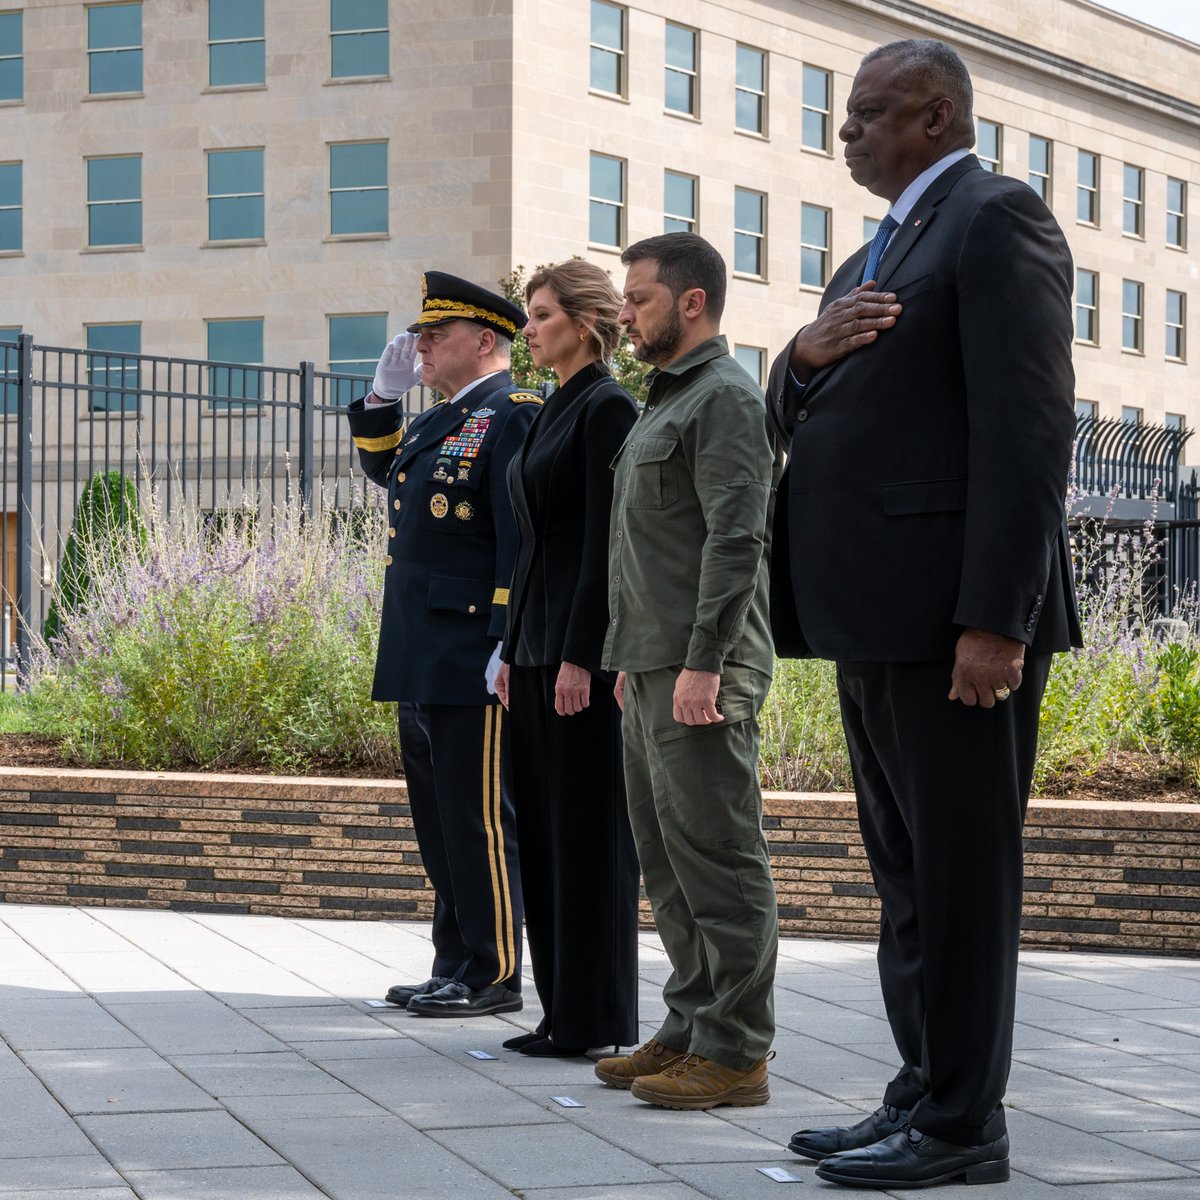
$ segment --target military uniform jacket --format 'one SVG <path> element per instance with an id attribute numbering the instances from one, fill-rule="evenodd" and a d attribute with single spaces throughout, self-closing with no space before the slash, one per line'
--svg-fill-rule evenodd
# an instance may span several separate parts
<path id="1" fill-rule="evenodd" d="M 507 465 L 521 444 L 540 405 L 540 396 L 517 389 L 508 372 L 500 372 L 475 385 L 462 398 L 441 402 L 404 425 L 402 404 L 366 407 L 362 400 L 352 403 L 347 414 L 364 473 L 386 490 L 389 527 L 381 627 L 372 695 L 375 700 L 462 705 L 491 703 L 483 678 L 488 659 L 505 632 L 509 584 L 518 540 L 506 483 Z"/>

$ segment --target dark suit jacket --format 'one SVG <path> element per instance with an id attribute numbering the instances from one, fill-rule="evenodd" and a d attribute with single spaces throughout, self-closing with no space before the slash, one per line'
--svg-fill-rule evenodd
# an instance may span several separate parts
<path id="1" fill-rule="evenodd" d="M 516 531 L 504 475 L 541 404 L 541 396 L 518 390 L 506 371 L 477 384 L 461 401 L 444 401 L 413 418 L 403 430 L 403 404 L 367 408 L 361 400 L 352 403 L 347 414 L 364 473 L 387 491 L 389 530 L 381 627 L 372 699 L 462 705 L 495 702 L 486 692 L 484 673 L 489 658 L 505 629 L 509 585 L 516 548 Z"/>
<path id="2" fill-rule="evenodd" d="M 1023 183 L 984 171 L 970 155 L 945 171 L 923 194 L 882 258 L 878 290 L 894 292 L 904 308 L 894 327 L 815 375 L 801 393 L 790 383 L 786 351 L 774 362 L 767 391 L 772 419 L 791 447 L 773 539 L 772 620 L 777 652 L 850 661 L 928 661 L 951 658 L 961 629 L 974 626 L 1023 640 L 1036 653 L 1061 650 L 1080 641 L 1063 508 L 1073 436 L 1072 260 L 1062 232 L 1045 204 Z M 858 284 L 868 253 L 865 246 L 837 271 L 822 300 L 822 308 Z"/>
<path id="3" fill-rule="evenodd" d="M 565 660 L 597 674 L 601 669 L 601 654 L 608 623 L 607 550 L 613 479 L 611 464 L 636 419 L 638 411 L 629 395 L 597 364 L 583 369 L 550 397 L 535 420 L 526 441 L 509 466 L 508 483 L 519 534 L 519 544 L 511 590 L 504 660 L 523 666 L 554 666 Z"/>

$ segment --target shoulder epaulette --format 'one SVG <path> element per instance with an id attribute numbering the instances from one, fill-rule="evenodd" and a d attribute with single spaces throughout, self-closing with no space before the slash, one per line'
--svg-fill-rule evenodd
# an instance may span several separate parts
<path id="1" fill-rule="evenodd" d="M 530 392 L 516 392 L 509 395 L 509 399 L 514 403 L 533 403 L 540 404 L 544 403 L 542 396 L 536 393 Z"/>

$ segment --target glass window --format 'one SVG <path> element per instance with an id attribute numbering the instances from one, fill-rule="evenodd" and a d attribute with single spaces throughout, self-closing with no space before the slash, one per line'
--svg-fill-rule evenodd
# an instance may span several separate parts
<path id="1" fill-rule="evenodd" d="M 1075 401 L 1075 414 L 1077 419 L 1096 419 L 1098 415 L 1098 402 L 1077 398 Z"/>
<path id="2" fill-rule="evenodd" d="M 1077 221 L 1098 226 L 1100 220 L 1099 191 L 1100 159 L 1098 155 L 1081 150 L 1078 153 L 1077 176 Z"/>
<path id="3" fill-rule="evenodd" d="M 763 193 L 735 187 L 734 271 L 738 273 L 761 277 L 765 275 L 766 197 Z"/>
<path id="4" fill-rule="evenodd" d="M 330 232 L 334 235 L 388 233 L 388 142 L 374 142 L 335 144 L 329 146 L 330 210 Z"/>
<path id="5" fill-rule="evenodd" d="M 874 238 L 878 230 L 881 223 L 881 219 L 865 217 L 863 220 L 863 230 L 862 235 L 864 243 L 870 243 Z"/>
<path id="6" fill-rule="evenodd" d="M 621 247 L 624 226 L 625 166 L 624 160 L 594 153 L 590 157 L 589 226 L 589 243 L 613 247 Z"/>
<path id="7" fill-rule="evenodd" d="M 1168 412 L 1164 414 L 1164 426 L 1168 429 L 1182 431 L 1187 429 L 1186 415 Z"/>
<path id="8" fill-rule="evenodd" d="M 1085 270 L 1076 270 L 1075 320 L 1075 336 L 1078 341 L 1094 344 L 1098 343 L 1098 276 L 1096 272 Z"/>
<path id="9" fill-rule="evenodd" d="M 806 204 L 801 204 L 801 284 L 808 286 L 824 288 L 829 280 L 831 215 L 830 209 Z"/>
<path id="10" fill-rule="evenodd" d="M 981 164 L 986 170 L 997 173 L 1001 172 L 1002 146 L 1002 128 L 999 124 L 985 120 L 977 120 L 977 141 L 975 152 Z"/>
<path id="11" fill-rule="evenodd" d="M 262 371 L 247 369 L 247 365 L 261 364 L 263 359 L 263 319 L 211 320 L 207 322 L 207 357 L 215 362 L 230 365 L 212 366 L 208 367 L 208 394 L 227 402 L 213 402 L 213 408 L 227 408 L 240 406 L 227 401 L 258 401 L 262 399 Z"/>
<path id="12" fill-rule="evenodd" d="M 329 316 L 329 370 L 334 373 L 360 375 L 365 377 L 362 381 L 336 380 L 332 392 L 332 403 L 347 405 L 354 400 L 362 398 L 370 387 L 378 359 L 387 341 L 386 314 Z"/>
<path id="13" fill-rule="evenodd" d="M 1127 234 L 1139 237 L 1144 236 L 1144 170 L 1138 167 L 1125 164 L 1123 171 L 1123 231 Z"/>
<path id="14" fill-rule="evenodd" d="M 832 77 L 831 72 L 806 64 L 803 68 L 802 95 L 803 114 L 802 119 L 802 144 L 805 148 L 830 153 L 832 145 Z"/>
<path id="15" fill-rule="evenodd" d="M 140 387 L 139 360 L 123 355 L 139 355 L 141 351 L 141 327 L 139 323 L 88 326 L 86 330 L 87 350 L 92 353 L 87 354 L 88 407 L 91 412 L 118 411 L 138 411 L 139 401 L 136 389 Z"/>
<path id="16" fill-rule="evenodd" d="M 1167 181 L 1166 230 L 1166 245 L 1178 248 L 1185 248 L 1187 243 L 1186 234 L 1186 210 L 1187 186 L 1185 181 L 1169 177 Z"/>
<path id="17" fill-rule="evenodd" d="M 331 60 L 331 76 L 335 78 L 388 75 L 389 67 L 388 28 L 388 0 L 330 0 Z"/>
<path id="18" fill-rule="evenodd" d="M 762 348 L 744 345 L 734 345 L 734 358 L 747 372 L 758 386 L 762 387 L 765 383 L 765 371 L 766 351 Z"/>
<path id="19" fill-rule="evenodd" d="M 89 94 L 141 92 L 143 86 L 142 3 L 95 6 L 88 8 L 88 42 Z"/>
<path id="20" fill-rule="evenodd" d="M 1051 180 L 1053 156 L 1053 146 L 1051 140 L 1030 134 L 1029 143 L 1029 170 L 1028 183 L 1044 202 L 1051 204 Z"/>
<path id="21" fill-rule="evenodd" d="M 1167 358 L 1182 361 L 1186 359 L 1186 293 L 1167 289 L 1166 296 L 1165 331 L 1165 353 Z"/>
<path id="22" fill-rule="evenodd" d="M 665 93 L 664 106 L 669 111 L 696 116 L 698 111 L 698 35 L 695 30 L 668 22 L 666 26 L 665 79 Z"/>
<path id="23" fill-rule="evenodd" d="M 736 51 L 735 112 L 735 126 L 738 130 L 759 134 L 766 134 L 766 107 L 767 57 L 766 52 L 738 44 Z"/>
<path id="24" fill-rule="evenodd" d="M 693 176 L 667 170 L 664 174 L 664 232 L 695 232 L 697 223 L 697 200 L 698 180 Z"/>
<path id="25" fill-rule="evenodd" d="M 264 0 L 209 0 L 208 27 L 209 67 L 209 86 L 216 87 L 262 84 L 265 80 Z"/>
<path id="26" fill-rule="evenodd" d="M 16 345 L 21 332 L 21 327 L 0 327 L 0 343 L 12 343 L 11 346 L 0 345 L 0 412 L 10 414 L 17 412 L 17 395 L 19 368 L 19 351 Z"/>
<path id="27" fill-rule="evenodd" d="M 1141 408 L 1132 406 L 1122 406 L 1121 413 L 1121 422 L 1124 424 L 1140 426 L 1143 420 L 1143 411 Z"/>
<path id="28" fill-rule="evenodd" d="M 1143 349 L 1143 285 L 1139 282 L 1123 279 L 1122 294 L 1122 349 L 1141 353 Z"/>
<path id="29" fill-rule="evenodd" d="M 123 245 L 140 245 L 142 240 L 141 156 L 118 157 L 87 159 L 88 246 Z"/>
<path id="30" fill-rule="evenodd" d="M 23 12 L 17 11 L 0 13 L 0 101 L 23 99 Z"/>
<path id="31" fill-rule="evenodd" d="M 0 163 L 0 251 L 21 251 L 23 244 L 22 180 L 23 170 L 21 162 Z"/>
<path id="32" fill-rule="evenodd" d="M 592 0 L 590 34 L 590 87 L 595 90 L 623 96 L 625 91 L 625 31 L 626 11 L 623 7 L 600 0 Z"/>
<path id="33" fill-rule="evenodd" d="M 208 151 L 208 240 L 215 241 L 260 239 L 264 238 L 263 149 L 251 149 Z"/>

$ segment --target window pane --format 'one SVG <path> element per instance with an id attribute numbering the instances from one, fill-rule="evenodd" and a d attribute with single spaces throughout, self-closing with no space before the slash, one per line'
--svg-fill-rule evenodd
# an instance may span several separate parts
<path id="1" fill-rule="evenodd" d="M 1123 312 L 1131 314 L 1140 314 L 1141 306 L 1141 289 L 1138 283 L 1126 280 L 1123 284 Z"/>
<path id="2" fill-rule="evenodd" d="M 135 391 L 120 391 L 121 388 L 137 388 L 139 384 L 139 363 L 115 356 L 125 354 L 141 354 L 141 328 L 139 324 L 96 326 L 87 328 L 87 350 L 92 351 L 111 351 L 114 356 L 103 354 L 88 354 L 87 361 L 89 383 L 88 404 L 91 411 L 137 411 L 138 397 Z"/>
<path id="3" fill-rule="evenodd" d="M 330 145 L 330 166 L 331 186 L 336 188 L 351 187 L 381 187 L 387 185 L 387 142 L 374 143 Z"/>
<path id="4" fill-rule="evenodd" d="M 17 206 L 21 205 L 22 185 L 22 164 L 18 163 L 0 164 L 0 207 Z"/>
<path id="5" fill-rule="evenodd" d="M 386 75 L 388 71 L 388 34 L 384 32 L 337 34 L 332 40 L 332 76 L 336 78 L 344 77 Z"/>
<path id="6" fill-rule="evenodd" d="M 827 121 L 825 114 L 806 109 L 803 113 L 802 132 L 803 145 L 812 149 L 829 149 L 826 135 Z"/>
<path id="7" fill-rule="evenodd" d="M 735 225 L 739 230 L 757 233 L 762 233 L 762 195 L 735 188 Z"/>
<path id="8" fill-rule="evenodd" d="M 23 14 L 19 12 L 0 13 L 0 100 L 23 99 Z"/>
<path id="9" fill-rule="evenodd" d="M 262 83 L 265 79 L 265 41 L 245 42 L 213 45 L 210 49 L 210 86 L 215 87 Z"/>
<path id="10" fill-rule="evenodd" d="M 88 201 L 139 199 L 141 194 L 141 160 L 137 157 L 120 157 L 88 160 Z"/>
<path id="11" fill-rule="evenodd" d="M 1173 211 L 1180 213 L 1183 209 L 1184 187 L 1183 181 L 1168 177 L 1167 184 L 1167 207 Z"/>
<path id="12" fill-rule="evenodd" d="M 762 114 L 762 97 L 753 93 L 738 90 L 736 94 L 736 110 L 735 119 L 737 128 L 746 131 L 761 132 L 763 127 Z"/>
<path id="13" fill-rule="evenodd" d="M 0 100 L 23 99 L 23 60 L 19 58 L 0 60 Z"/>
<path id="14" fill-rule="evenodd" d="M 1082 186 L 1094 187 L 1096 183 L 1096 173 L 1097 161 L 1095 156 L 1087 152 L 1080 151 L 1078 158 L 1078 181 Z"/>
<path id="15" fill-rule="evenodd" d="M 829 87 L 830 77 L 828 73 L 822 70 L 806 66 L 803 71 L 803 104 L 809 107 L 828 111 L 830 107 Z"/>
<path id="16" fill-rule="evenodd" d="M 605 3 L 594 1 L 591 6 L 591 42 L 615 49 L 623 49 L 623 11 L 618 7 Z"/>
<path id="17" fill-rule="evenodd" d="M 665 107 L 673 111 L 691 114 L 694 110 L 693 95 L 694 77 L 675 71 L 670 70 L 666 72 L 665 85 Z"/>
<path id="18" fill-rule="evenodd" d="M 620 210 L 615 206 L 591 201 L 589 208 L 589 241 L 598 245 L 616 246 L 620 244 Z"/>
<path id="19" fill-rule="evenodd" d="M 137 3 L 94 7 L 88 8 L 88 50 L 94 50 L 142 46 L 142 5 Z"/>
<path id="20" fill-rule="evenodd" d="M 590 86 L 596 90 L 620 94 L 621 89 L 620 66 L 620 56 L 614 53 L 592 47 L 591 51 Z"/>
<path id="21" fill-rule="evenodd" d="M 366 191 L 335 192 L 331 194 L 331 233 L 337 235 L 363 233 L 385 233 L 388 229 L 388 197 L 385 188 Z"/>
<path id="22" fill-rule="evenodd" d="M 693 31 L 668 24 L 666 28 L 666 41 L 665 60 L 668 66 L 681 68 L 690 71 L 695 69 L 695 35 Z"/>
<path id="23" fill-rule="evenodd" d="M 262 239 L 264 235 L 264 198 L 260 195 L 235 197 L 214 197 L 209 200 L 209 226 L 208 237 L 210 241 L 245 239 Z"/>
<path id="24" fill-rule="evenodd" d="M 1184 293 L 1168 290 L 1166 294 L 1166 319 L 1168 323 L 1178 325 L 1182 323 Z"/>
<path id="25" fill-rule="evenodd" d="M 691 218 L 695 216 L 694 205 L 694 178 L 671 172 L 665 172 L 665 208 L 668 213 L 678 216 Z"/>
<path id="26" fill-rule="evenodd" d="M 263 189 L 263 151 L 258 149 L 227 151 L 212 151 L 208 153 L 208 189 L 210 195 L 224 195 L 246 193 L 261 193 Z"/>
<path id="27" fill-rule="evenodd" d="M 19 12 L 9 12 L 0 14 L 0 55 L 23 55 L 23 14 Z"/>
<path id="28" fill-rule="evenodd" d="M 263 0 L 209 0 L 209 40 L 226 39 L 245 39 L 262 38 L 264 34 L 264 9 Z"/>
<path id="29" fill-rule="evenodd" d="M 1142 173 L 1140 169 L 1126 164 L 1124 168 L 1124 196 L 1129 199 L 1140 200 L 1142 191 Z"/>
<path id="30" fill-rule="evenodd" d="M 21 250 L 23 243 L 23 215 L 22 208 L 0 209 L 0 251 L 8 251 Z"/>
<path id="31" fill-rule="evenodd" d="M 760 238 L 740 233 L 735 233 L 735 242 L 734 268 L 736 272 L 753 275 L 761 275 Z"/>
<path id="32" fill-rule="evenodd" d="M 824 251 L 804 246 L 801 250 L 801 283 L 808 286 L 821 287 L 826 283 L 825 272 L 825 265 L 826 255 Z"/>
<path id="33" fill-rule="evenodd" d="M 801 205 L 801 242 L 811 245 L 824 247 L 828 245 L 828 210 L 820 207 L 808 205 Z"/>
<path id="34" fill-rule="evenodd" d="M 1089 271 L 1077 271 L 1077 299 L 1079 303 L 1092 306 L 1095 302 L 1095 274 Z"/>
<path id="35" fill-rule="evenodd" d="M 336 317 L 329 317 L 329 359 L 331 363 L 343 363 L 354 360 L 369 362 L 371 370 L 367 373 L 373 375 L 375 365 L 387 341 L 386 314 Z M 348 369 L 343 366 L 338 366 L 340 370 Z"/>
<path id="36" fill-rule="evenodd" d="M 756 384 L 761 386 L 763 381 L 763 369 L 765 357 L 765 351 L 760 348 L 738 345 L 734 346 L 734 358 L 747 372 Z"/>
<path id="37" fill-rule="evenodd" d="M 142 242 L 142 214 L 140 202 L 96 205 L 89 206 L 89 246 L 116 245 L 136 245 Z"/>
<path id="38" fill-rule="evenodd" d="M 331 22 L 331 31 L 386 28 L 388 23 L 388 7 L 387 0 L 331 0 L 330 6 Z"/>
<path id="39" fill-rule="evenodd" d="M 1049 172 L 1049 141 L 1038 137 L 1031 137 L 1029 153 L 1031 170 L 1044 175 Z"/>
<path id="40" fill-rule="evenodd" d="M 232 321 L 216 321 L 208 323 L 208 358 L 215 361 L 235 363 L 261 363 L 263 355 L 263 323 L 261 319 Z M 262 372 L 236 367 L 214 367 L 209 369 L 209 391 L 213 396 L 251 400 L 262 399 Z"/>
<path id="41" fill-rule="evenodd" d="M 17 409 L 17 383 L 15 382 L 18 371 L 18 349 L 14 348 L 0 347 L 0 410 L 4 413 L 15 413 Z M 19 327 L 2 327 L 0 331 L 0 342 L 16 343 L 21 331 Z"/>
<path id="42" fill-rule="evenodd" d="M 741 87 L 755 90 L 760 92 L 764 90 L 765 72 L 764 54 L 740 45 L 737 49 L 736 64 L 736 84 Z"/>
<path id="43" fill-rule="evenodd" d="M 107 51 L 89 54 L 89 94 L 104 94 L 118 92 L 138 92 L 142 90 L 142 50 Z"/>
<path id="44" fill-rule="evenodd" d="M 590 165 L 590 195 L 595 198 L 604 199 L 619 203 L 622 199 L 622 164 L 620 160 L 598 155 L 592 155 Z"/>

